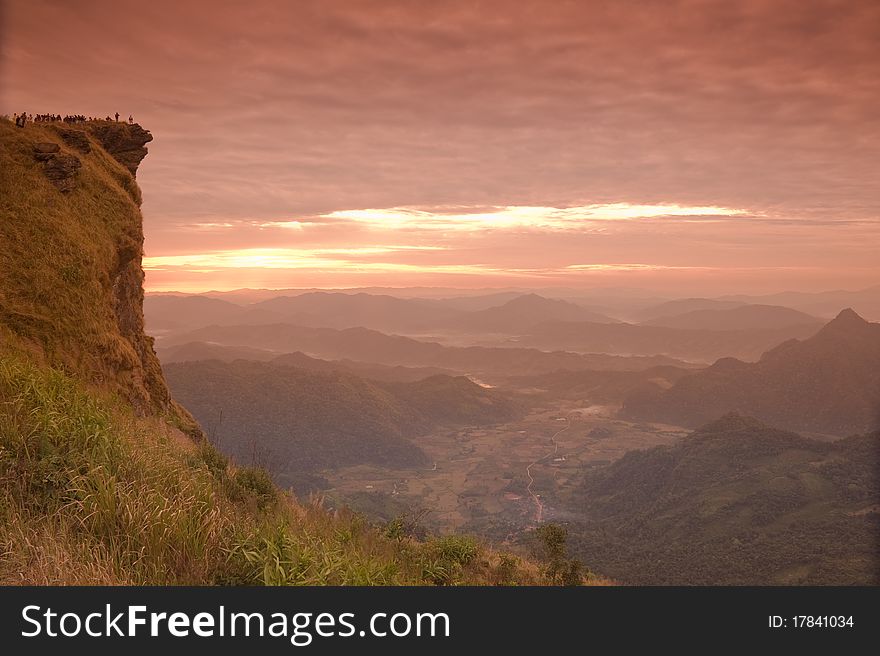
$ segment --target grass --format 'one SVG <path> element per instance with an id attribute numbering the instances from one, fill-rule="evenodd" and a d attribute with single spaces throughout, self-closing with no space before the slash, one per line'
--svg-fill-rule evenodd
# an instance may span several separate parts
<path id="1" fill-rule="evenodd" d="M 74 189 L 63 194 L 48 181 L 32 153 L 35 143 L 53 142 L 69 154 L 54 125 L 28 125 L 24 130 L 0 119 L 0 584 L 265 585 L 515 585 L 548 583 L 539 566 L 511 555 L 498 553 L 467 537 L 449 536 L 418 541 L 405 534 L 379 530 L 351 511 L 327 511 L 318 500 L 302 504 L 274 486 L 264 470 L 236 467 L 208 443 L 188 413 L 171 400 L 150 339 L 143 332 L 142 222 L 139 191 L 132 175 L 93 140 L 90 154 L 76 154 L 82 164 Z"/>
<path id="2" fill-rule="evenodd" d="M 466 536 L 445 536 L 421 542 L 385 536 L 360 516 L 347 511 L 328 512 L 317 502 L 300 504 L 273 486 L 262 470 L 234 467 L 208 443 L 193 444 L 160 422 L 135 417 L 125 403 L 90 392 L 69 375 L 18 356 L 0 357 L 0 584 L 375 585 L 545 584 L 538 566 L 510 555 L 497 553 Z"/>
<path id="3" fill-rule="evenodd" d="M 171 403 L 149 338 L 143 334 L 141 257 L 143 237 L 139 189 L 130 173 L 93 140 L 90 154 L 73 151 L 65 145 L 54 125 L 29 124 L 25 129 L 16 128 L 12 122 L 0 120 L 0 327 L 0 344 L 12 343 L 91 383 L 123 395 L 145 414 L 159 412 L 179 414 L 182 422 L 192 424 L 192 419 Z M 74 190 L 62 194 L 43 174 L 41 164 L 34 159 L 33 145 L 42 142 L 57 143 L 62 151 L 77 156 L 82 163 Z"/>

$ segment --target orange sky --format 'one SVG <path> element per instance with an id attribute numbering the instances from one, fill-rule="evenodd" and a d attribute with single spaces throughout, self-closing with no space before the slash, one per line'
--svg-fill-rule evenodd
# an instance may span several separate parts
<path id="1" fill-rule="evenodd" d="M 152 289 L 438 285 L 463 287 L 628 285 L 697 293 L 868 286 L 880 282 L 880 184 L 880 3 L 787 0 L 630 2 L 488 1 L 387 2 L 298 0 L 283 2 L 196 2 L 159 0 L 75 3 L 44 0 L 5 0 L 2 15 L 0 111 L 134 115 L 156 137 L 138 175 L 145 199 L 147 285 Z"/>

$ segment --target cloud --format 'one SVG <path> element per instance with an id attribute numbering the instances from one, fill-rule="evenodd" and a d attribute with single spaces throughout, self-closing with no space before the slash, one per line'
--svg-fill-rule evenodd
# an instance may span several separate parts
<path id="1" fill-rule="evenodd" d="M 741 0 L 672 0 L 668 2 L 438 1 L 281 0 L 252 3 L 216 0 L 206 12 L 203 3 L 171 0 L 70 3 L 45 0 L 7 0 L 0 44 L 0 110 L 133 114 L 156 137 L 137 177 L 144 192 L 148 252 L 153 256 L 277 247 L 310 249 L 406 242 L 443 246 L 443 256 L 494 268 L 525 269 L 533 259 L 555 270 L 576 262 L 574 249 L 590 262 L 642 262 L 684 267 L 717 263 L 750 267 L 820 263 L 831 286 L 850 263 L 867 266 L 866 244 L 880 239 L 880 195 L 875 178 L 880 166 L 880 4 L 872 0 Z M 615 217 L 613 208 L 656 207 L 702 208 L 703 214 Z M 425 251 L 423 263 L 441 265 L 437 251 Z M 364 208 L 381 208 L 382 217 L 366 217 Z M 747 215 L 717 214 L 726 207 Z"/>

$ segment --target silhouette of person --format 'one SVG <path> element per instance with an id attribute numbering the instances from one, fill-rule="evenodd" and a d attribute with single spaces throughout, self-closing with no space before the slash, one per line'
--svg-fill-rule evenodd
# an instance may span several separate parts
<path id="1" fill-rule="evenodd" d="M 129 124 L 133 124 L 133 117 L 131 114 L 128 118 L 128 120 Z"/>
<path id="2" fill-rule="evenodd" d="M 115 119 L 118 123 L 119 119 L 119 114 L 117 111 L 115 114 Z"/>

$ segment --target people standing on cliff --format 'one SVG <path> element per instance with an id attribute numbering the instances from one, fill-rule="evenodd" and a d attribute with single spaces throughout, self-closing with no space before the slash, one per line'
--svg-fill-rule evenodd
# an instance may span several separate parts
<path id="1" fill-rule="evenodd" d="M 119 120 L 119 114 L 117 111 L 115 114 L 115 121 L 118 122 Z"/>
<path id="2" fill-rule="evenodd" d="M 129 124 L 133 124 L 133 117 L 131 114 L 128 118 L 128 120 Z"/>

